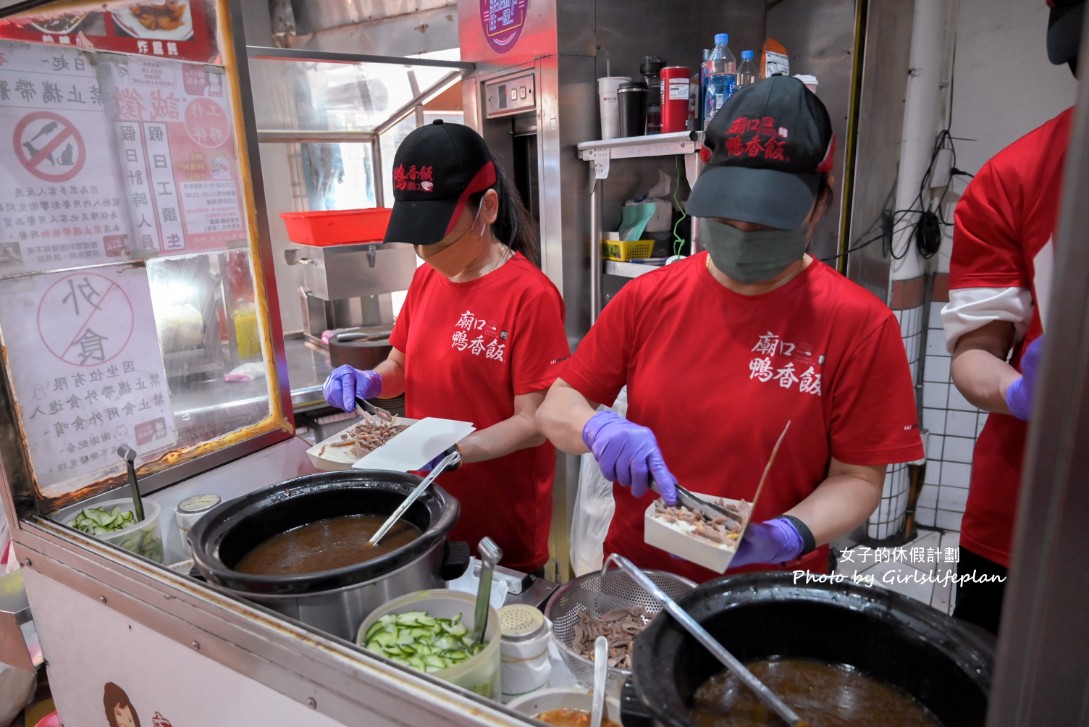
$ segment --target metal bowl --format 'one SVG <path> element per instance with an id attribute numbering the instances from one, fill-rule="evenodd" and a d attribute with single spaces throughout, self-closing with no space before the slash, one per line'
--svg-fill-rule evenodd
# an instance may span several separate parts
<path id="1" fill-rule="evenodd" d="M 662 608 L 662 604 L 641 587 L 625 572 L 611 568 L 602 579 L 601 572 L 592 572 L 571 580 L 556 591 L 546 606 L 545 615 L 552 623 L 552 636 L 557 645 L 564 664 L 579 685 L 588 689 L 593 687 L 593 662 L 575 651 L 572 646 L 579 612 L 586 612 L 591 619 L 616 609 L 642 606 L 652 619 Z M 648 570 L 644 574 L 674 600 L 680 599 L 695 588 L 695 583 L 678 575 L 662 571 Z M 609 695 L 618 696 L 631 671 L 615 667 L 608 667 L 606 690 Z"/>

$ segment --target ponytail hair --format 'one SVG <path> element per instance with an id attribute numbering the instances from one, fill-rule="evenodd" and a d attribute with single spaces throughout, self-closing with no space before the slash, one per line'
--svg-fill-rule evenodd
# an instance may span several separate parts
<path id="1" fill-rule="evenodd" d="M 522 200 L 518 191 L 501 165 L 493 161 L 496 172 L 496 183 L 490 188 L 496 191 L 499 203 L 497 217 L 492 226 L 493 233 L 499 241 L 517 252 L 521 253 L 535 265 L 540 263 L 537 251 L 537 238 L 532 217 Z M 471 203 L 478 208 L 486 189 L 469 197 Z"/>

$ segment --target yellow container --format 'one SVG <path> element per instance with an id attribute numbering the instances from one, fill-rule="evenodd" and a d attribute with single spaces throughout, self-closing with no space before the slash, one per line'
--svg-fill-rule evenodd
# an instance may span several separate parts
<path id="1" fill-rule="evenodd" d="M 602 257 L 609 260 L 618 261 L 624 261 L 647 258 L 651 256 L 655 240 L 640 240 L 628 241 L 602 240 Z"/>
<path id="2" fill-rule="evenodd" d="M 240 359 L 260 358 L 261 354 L 261 347 L 256 310 L 250 306 L 233 311 L 233 321 L 235 332 L 235 337 L 238 349 L 238 355 Z"/>

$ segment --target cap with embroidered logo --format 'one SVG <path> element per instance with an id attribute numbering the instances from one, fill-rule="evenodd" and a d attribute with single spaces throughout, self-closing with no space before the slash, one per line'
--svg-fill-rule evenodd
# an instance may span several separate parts
<path id="1" fill-rule="evenodd" d="M 468 126 L 438 120 L 410 133 L 397 149 L 393 164 L 393 188 L 394 202 L 384 241 L 425 245 L 437 243 L 451 231 L 470 196 L 496 184 L 496 171 L 490 152 L 481 136 Z"/>
<path id="2" fill-rule="evenodd" d="M 798 79 L 785 76 L 774 77 L 740 88 L 715 115 L 705 133 L 703 143 L 711 155 L 693 188 L 686 207 L 688 214 L 698 217 L 737 220 L 777 229 L 796 229 L 802 225 L 815 200 L 822 174 L 831 171 L 834 155 L 835 139 L 828 114 L 822 102 Z"/>

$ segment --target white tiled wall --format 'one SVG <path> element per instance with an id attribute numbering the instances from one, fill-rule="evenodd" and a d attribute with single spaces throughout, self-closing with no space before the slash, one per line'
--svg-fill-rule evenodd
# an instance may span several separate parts
<path id="1" fill-rule="evenodd" d="M 926 467 L 923 488 L 916 505 L 916 521 L 921 525 L 959 532 L 968 492 L 973 448 L 978 434 L 986 419 L 986 414 L 969 403 L 952 384 L 950 369 L 951 358 L 946 349 L 940 314 L 943 302 L 931 303 L 925 347 L 925 356 L 921 356 L 923 308 L 896 311 L 914 381 L 918 381 L 922 363 L 922 426 L 925 436 Z M 881 541 L 896 534 L 902 525 L 908 496 L 908 469 L 906 465 L 894 465 L 886 476 L 881 503 L 867 523 L 867 537 Z"/>
<path id="2" fill-rule="evenodd" d="M 945 347 L 944 334 L 941 325 L 940 311 L 944 302 L 931 303 L 924 370 L 923 407 L 923 429 L 928 432 L 926 447 L 927 461 L 924 485 L 917 504 L 916 515 L 918 523 L 949 530 L 958 530 L 965 507 L 971 470 L 972 453 L 977 435 L 986 419 L 986 413 L 968 403 L 952 383 L 950 372 L 951 358 Z"/>
<path id="3" fill-rule="evenodd" d="M 908 467 L 904 464 L 891 465 L 886 475 L 881 501 L 877 509 L 867 522 L 866 531 L 867 537 L 873 540 L 881 541 L 898 533 L 903 525 L 907 504 L 909 484 Z M 918 380 L 922 337 L 923 311 L 922 307 L 895 312 L 901 326 L 901 331 L 912 375 L 913 382 Z"/>

